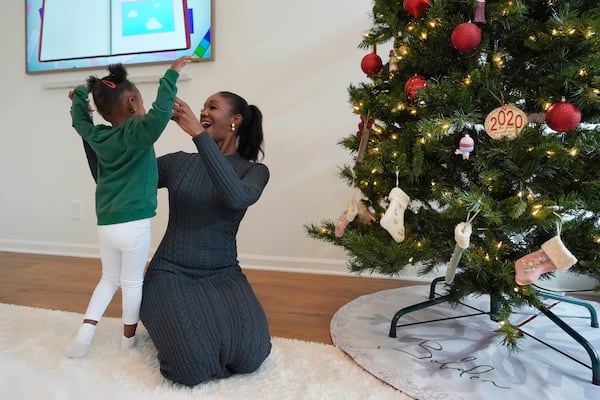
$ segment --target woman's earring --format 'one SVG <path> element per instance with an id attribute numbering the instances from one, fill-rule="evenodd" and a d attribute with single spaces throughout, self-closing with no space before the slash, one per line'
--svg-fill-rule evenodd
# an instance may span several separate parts
<path id="1" fill-rule="evenodd" d="M 130 113 L 132 114 L 136 112 L 135 111 L 134 109 L 130 109 Z"/>
<path id="2" fill-rule="evenodd" d="M 235 131 L 236 126 L 235 125 L 233 122 L 231 125 L 231 130 L 232 132 Z"/>

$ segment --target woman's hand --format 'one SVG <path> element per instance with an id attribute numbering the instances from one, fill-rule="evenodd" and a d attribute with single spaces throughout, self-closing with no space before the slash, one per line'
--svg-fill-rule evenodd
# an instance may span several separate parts
<path id="1" fill-rule="evenodd" d="M 187 103 L 186 103 L 176 96 L 174 104 L 172 120 L 176 122 L 182 129 L 192 137 L 196 136 L 204 130 L 199 120 L 193 112 Z"/>

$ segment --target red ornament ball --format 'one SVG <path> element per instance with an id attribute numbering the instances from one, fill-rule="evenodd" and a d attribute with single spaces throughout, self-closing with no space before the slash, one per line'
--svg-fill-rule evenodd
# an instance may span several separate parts
<path id="1" fill-rule="evenodd" d="M 452 46 L 456 49 L 461 52 L 468 52 L 478 47 L 480 43 L 481 39 L 481 31 L 479 27 L 475 24 L 470 22 L 466 22 L 460 24 L 455 28 L 451 34 L 451 40 Z"/>
<path id="2" fill-rule="evenodd" d="M 412 101 L 416 99 L 417 95 L 417 90 L 425 88 L 427 85 L 427 81 L 424 77 L 419 75 L 415 75 L 406 82 L 404 86 L 404 92 L 408 99 Z"/>
<path id="3" fill-rule="evenodd" d="M 364 56 L 361 62 L 361 68 L 363 72 L 369 76 L 373 76 L 380 72 L 382 68 L 383 64 L 382 60 L 377 54 L 373 52 L 368 54 Z"/>
<path id="4" fill-rule="evenodd" d="M 571 103 L 564 101 L 552 104 L 545 113 L 545 119 L 547 126 L 558 132 L 567 132 L 576 128 L 581 120 L 581 113 L 577 107 Z"/>
<path id="5" fill-rule="evenodd" d="M 403 5 L 404 10 L 411 14 L 414 18 L 418 18 L 429 5 L 429 0 L 404 0 Z"/>

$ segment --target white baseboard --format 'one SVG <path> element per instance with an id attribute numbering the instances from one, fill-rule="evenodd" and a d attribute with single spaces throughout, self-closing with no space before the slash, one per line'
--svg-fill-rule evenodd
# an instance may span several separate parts
<path id="1" fill-rule="evenodd" d="M 417 276 L 416 272 L 410 271 L 400 275 L 392 277 L 386 275 L 365 273 L 357 274 L 349 271 L 346 265 L 346 260 L 338 259 L 327 259 L 300 257 L 292 257 L 245 254 L 238 254 L 238 260 L 243 269 L 267 270 L 283 272 L 290 272 L 348 276 L 356 276 L 385 279 L 397 279 L 421 282 L 429 282 L 432 278 Z M 55 255 L 60 256 L 91 258 L 99 258 L 98 248 L 96 244 L 83 245 L 79 244 L 51 242 L 5 240 L 0 239 L 0 251 L 23 253 Z M 151 249 L 151 255 L 154 254 L 155 249 Z"/>
<path id="2" fill-rule="evenodd" d="M 62 256 L 72 257 L 95 258 L 99 258 L 98 246 L 94 244 L 80 244 L 53 242 L 14 240 L 8 240 L 0 239 L 0 251 L 14 252 L 19 253 L 42 254 Z"/>
<path id="3" fill-rule="evenodd" d="M 350 271 L 346 264 L 346 260 L 338 259 L 328 259 L 297 257 L 271 256 L 258 255 L 240 254 L 238 258 L 241 266 L 247 269 L 251 269 L 281 271 L 346 276 L 358 276 L 372 278 L 407 280 L 421 283 L 426 282 L 430 282 L 435 276 L 428 277 L 418 276 L 415 270 L 409 268 L 401 274 L 391 277 L 387 275 L 366 272 L 358 274 Z"/>
<path id="4" fill-rule="evenodd" d="M 304 257 L 292 257 L 246 254 L 238 254 L 238 260 L 243 269 L 267 270 L 282 272 L 290 272 L 347 276 L 357 276 L 369 278 L 390 279 L 413 281 L 419 283 L 428 283 L 438 276 L 442 276 L 446 271 L 440 270 L 435 274 L 424 276 L 418 275 L 416 268 L 409 266 L 400 274 L 392 277 L 386 275 L 365 273 L 357 274 L 349 271 L 346 265 L 346 260 L 340 259 L 328 259 Z M 97 244 L 79 244 L 52 242 L 6 240 L 0 239 L 0 251 L 36 254 L 42 254 L 89 258 L 99 258 Z M 586 276 L 575 276 L 567 272 L 557 273 L 555 278 L 538 282 L 540 286 L 556 292 L 584 293 L 587 295 L 600 297 L 600 293 L 589 291 L 597 283 Z M 155 250 L 151 249 L 151 256 Z"/>

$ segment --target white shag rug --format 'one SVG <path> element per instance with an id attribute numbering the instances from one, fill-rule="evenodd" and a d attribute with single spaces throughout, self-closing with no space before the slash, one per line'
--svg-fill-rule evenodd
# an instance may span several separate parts
<path id="1" fill-rule="evenodd" d="M 79 360 L 67 359 L 64 350 L 81 323 L 82 314 L 4 304 L 0 304 L 0 400 L 53 400 L 84 399 L 136 400 L 165 399 L 173 400 L 202 399 L 218 400 L 223 399 L 267 400 L 298 399 L 410 399 L 405 395 L 366 372 L 341 350 L 331 345 L 274 337 L 272 353 L 258 371 L 251 374 L 234 376 L 224 380 L 210 382 L 191 388 L 173 384 L 161 376 L 154 347 L 143 325 L 138 330 L 138 346 L 127 352 L 120 350 L 121 322 L 116 318 L 104 318 L 98 326 L 92 347 L 86 358 Z"/>
<path id="2" fill-rule="evenodd" d="M 398 327 L 396 338 L 388 337 L 392 318 L 400 309 L 428 300 L 429 286 L 412 286 L 382 291 L 359 297 L 339 309 L 332 319 L 330 327 L 333 344 L 346 352 L 360 365 L 376 376 L 410 396 L 423 400 L 504 400 L 508 399 L 579 400 L 600 400 L 600 386 L 592 383 L 591 358 L 583 347 L 544 315 L 538 315 L 538 310 L 524 309 L 513 315 L 514 323 L 523 323 L 522 330 L 576 358 L 577 362 L 527 336 L 520 341 L 521 352 L 511 352 L 501 344 L 502 337 L 497 332 L 498 324 L 485 315 Z M 596 351 L 600 351 L 600 328 L 591 328 L 590 313 L 583 307 L 548 299 L 547 306 L 588 341 Z M 461 305 L 453 309 L 447 302 L 402 315 L 397 324 L 408 324 L 478 312 Z M 468 297 L 464 302 L 484 311 L 489 311 L 489 296 Z M 600 304 L 589 301 L 599 315 Z"/>

